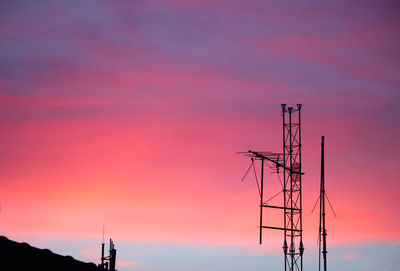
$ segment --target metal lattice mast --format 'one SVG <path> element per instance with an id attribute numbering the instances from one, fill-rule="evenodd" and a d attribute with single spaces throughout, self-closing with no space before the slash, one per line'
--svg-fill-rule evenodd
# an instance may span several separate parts
<path id="1" fill-rule="evenodd" d="M 284 234 L 283 246 L 285 271 L 303 271 L 303 256 L 304 248 L 302 240 L 302 175 L 303 175 L 301 163 L 301 150 L 302 146 L 301 141 L 301 104 L 297 104 L 297 108 L 290 107 L 286 107 L 286 103 L 281 105 L 282 112 L 283 134 L 283 152 L 279 153 L 252 151 L 250 150 L 244 154 L 250 156 L 253 165 L 254 161 L 261 160 L 260 219 L 260 245 L 262 242 L 262 229 L 269 229 L 282 230 Z M 273 206 L 264 201 L 264 165 L 267 163 L 270 168 L 274 168 L 278 174 L 283 173 L 283 206 Z M 283 210 L 283 227 L 271 226 L 267 226 L 263 224 L 263 208 L 271 208 Z"/>
<path id="2" fill-rule="evenodd" d="M 285 270 L 293 271 L 302 270 L 303 262 L 302 256 L 304 251 L 304 247 L 302 241 L 302 191 L 301 142 L 301 104 L 297 104 L 297 109 L 290 107 L 286 108 L 286 105 L 282 104 L 283 131 L 284 143 L 283 141 L 284 169 L 284 210 L 285 214 L 284 223 L 285 221 L 284 238 Z M 298 116 L 297 120 L 293 117 L 296 112 Z"/>

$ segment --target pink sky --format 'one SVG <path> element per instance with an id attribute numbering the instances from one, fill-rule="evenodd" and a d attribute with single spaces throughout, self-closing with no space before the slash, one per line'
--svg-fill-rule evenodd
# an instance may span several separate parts
<path id="1" fill-rule="evenodd" d="M 327 191 L 338 215 L 335 220 L 329 212 L 328 223 L 329 243 L 335 245 L 358 244 L 365 242 L 400 242 L 400 234 L 398 165 L 399 101 L 399 5 L 391 1 L 363 1 L 322 3 L 310 2 L 296 4 L 277 1 L 268 5 L 261 2 L 215 1 L 146 1 L 129 4 L 103 2 L 93 3 L 26 2 L 20 5 L 7 1 L 0 5 L 0 123 L 1 127 L 0 184 L 0 229 L 2 234 L 21 241 L 28 236 L 99 238 L 103 224 L 108 233 L 119 240 L 208 246 L 251 245 L 257 242 L 258 226 L 258 198 L 252 175 L 244 183 L 240 182 L 250 160 L 235 153 L 250 149 L 282 151 L 280 105 L 303 103 L 304 215 L 306 246 L 313 247 L 317 233 L 318 214 L 309 214 L 318 195 L 320 164 L 320 136 L 326 135 L 326 175 Z M 266 233 L 273 241 L 266 245 L 280 251 L 281 233 Z M 266 180 L 272 187 L 277 178 L 271 173 Z"/>

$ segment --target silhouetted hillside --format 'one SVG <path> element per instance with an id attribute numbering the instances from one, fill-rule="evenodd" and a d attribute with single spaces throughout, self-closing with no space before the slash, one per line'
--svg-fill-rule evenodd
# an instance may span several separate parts
<path id="1" fill-rule="evenodd" d="M 12 241 L 3 236 L 0 236 L 0 271 L 22 271 L 26 270 L 55 271 L 98 271 L 103 270 L 95 265 L 94 263 L 86 263 L 76 260 L 70 256 L 63 256 L 53 253 L 47 249 L 41 249 L 33 247 L 26 243 L 20 243 Z"/>

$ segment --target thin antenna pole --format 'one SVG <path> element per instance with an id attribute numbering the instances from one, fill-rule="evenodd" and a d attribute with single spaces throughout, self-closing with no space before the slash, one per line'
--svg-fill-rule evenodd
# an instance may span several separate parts
<path id="1" fill-rule="evenodd" d="M 320 203 L 321 209 L 320 214 L 321 214 L 320 218 L 320 222 L 322 219 L 322 240 L 323 238 L 322 250 L 324 266 L 324 271 L 328 270 L 327 269 L 327 263 L 326 256 L 327 252 L 326 247 L 326 235 L 325 212 L 325 187 L 324 166 L 324 136 L 322 136 L 321 145 L 321 188 Z"/>

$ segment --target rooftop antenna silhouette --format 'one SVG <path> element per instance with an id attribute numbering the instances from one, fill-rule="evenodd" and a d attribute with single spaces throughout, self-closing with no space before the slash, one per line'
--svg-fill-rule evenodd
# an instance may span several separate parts
<path id="1" fill-rule="evenodd" d="M 114 243 L 110 237 L 109 252 L 109 256 L 104 256 L 104 250 L 105 246 L 104 239 L 104 225 L 103 227 L 103 238 L 102 247 L 101 260 L 101 264 L 98 265 L 101 269 L 111 271 L 116 271 L 115 267 L 116 265 L 116 250 L 114 246 Z"/>
<path id="2" fill-rule="evenodd" d="M 262 229 L 283 230 L 283 246 L 285 271 L 303 271 L 303 256 L 304 248 L 302 240 L 302 175 L 305 175 L 302 171 L 302 161 L 301 124 L 301 104 L 297 104 L 297 108 L 290 107 L 286 107 L 286 104 L 281 104 L 281 108 L 283 131 L 283 153 L 262 152 L 258 151 L 239 152 L 251 158 L 251 164 L 245 175 L 246 176 L 252 166 L 255 172 L 254 161 L 261 161 L 261 178 L 260 185 L 258 185 L 258 179 L 256 179 L 260 197 L 260 210 L 259 241 L 262 245 Z M 264 166 L 265 164 L 276 171 L 279 178 L 279 173 L 283 173 L 282 191 L 273 197 L 283 192 L 283 206 L 273 206 L 268 204 L 268 200 L 264 202 Z M 283 209 L 283 226 L 267 226 L 263 224 L 263 210 L 266 208 Z M 297 114 L 297 119 L 293 116 Z"/>

